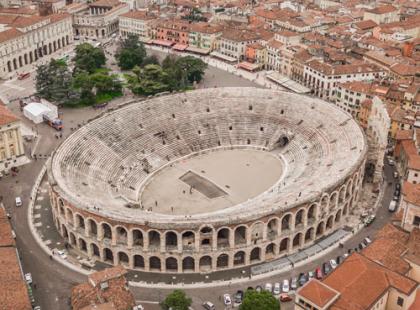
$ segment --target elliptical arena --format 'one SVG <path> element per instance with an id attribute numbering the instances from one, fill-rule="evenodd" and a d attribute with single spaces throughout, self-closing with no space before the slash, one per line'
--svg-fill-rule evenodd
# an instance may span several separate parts
<path id="1" fill-rule="evenodd" d="M 51 205 L 56 227 L 65 240 L 84 256 L 111 264 L 121 264 L 131 269 L 167 273 L 187 273 L 210 272 L 241 267 L 269 261 L 295 252 L 312 244 L 345 225 L 347 217 L 357 202 L 361 192 L 367 146 L 363 133 L 350 115 L 321 100 L 285 92 L 253 88 L 214 88 L 156 97 L 128 104 L 91 121 L 71 135 L 54 153 L 48 167 Z"/>

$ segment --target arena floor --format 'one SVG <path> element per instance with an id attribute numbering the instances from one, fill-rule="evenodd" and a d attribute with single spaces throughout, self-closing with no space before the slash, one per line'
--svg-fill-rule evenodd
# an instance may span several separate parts
<path id="1" fill-rule="evenodd" d="M 274 155 L 268 152 L 249 149 L 236 149 L 232 150 L 219 150 L 176 162 L 164 168 L 150 180 L 142 192 L 140 199 L 144 208 L 157 213 L 183 215 L 190 215 L 220 210 L 240 203 L 258 195 L 272 186 L 282 175 L 282 161 Z"/>

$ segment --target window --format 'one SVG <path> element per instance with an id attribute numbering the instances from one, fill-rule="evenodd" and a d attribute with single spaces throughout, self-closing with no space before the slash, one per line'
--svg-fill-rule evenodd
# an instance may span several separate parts
<path id="1" fill-rule="evenodd" d="M 404 299 L 400 297 L 398 297 L 397 301 L 397 305 L 402 307 L 404 302 Z"/>
<path id="2" fill-rule="evenodd" d="M 418 216 L 414 216 L 413 225 L 414 226 L 420 226 L 420 217 Z"/>

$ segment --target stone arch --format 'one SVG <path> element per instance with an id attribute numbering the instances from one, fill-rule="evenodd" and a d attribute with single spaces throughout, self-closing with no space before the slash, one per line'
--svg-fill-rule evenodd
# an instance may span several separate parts
<path id="1" fill-rule="evenodd" d="M 119 253 L 118 251 L 118 258 L 119 264 L 120 264 L 127 267 L 129 266 L 129 259 L 128 255 L 124 252 L 120 251 Z"/>
<path id="2" fill-rule="evenodd" d="M 274 258 L 275 258 L 276 252 L 276 245 L 275 243 L 271 243 L 267 245 L 265 251 L 265 258 L 266 260 L 270 260 Z"/>
<path id="3" fill-rule="evenodd" d="M 289 238 L 285 238 L 281 240 L 279 248 L 280 253 L 282 253 L 287 252 L 289 248 L 290 240 Z"/>
<path id="4" fill-rule="evenodd" d="M 160 239 L 160 234 L 158 231 L 154 230 L 150 230 L 148 233 L 149 244 L 149 248 L 154 249 L 160 249 L 160 243 L 161 237 Z"/>
<path id="5" fill-rule="evenodd" d="M 283 216 L 281 222 L 281 232 L 283 232 L 291 229 L 292 215 L 293 214 L 289 213 Z"/>
<path id="6" fill-rule="evenodd" d="M 57 49 L 57 46 L 56 41 L 53 41 L 53 47 L 54 53 Z"/>
<path id="7" fill-rule="evenodd" d="M 72 225 L 74 225 L 74 218 L 72 210 L 68 208 L 66 208 L 66 214 L 67 222 L 71 224 Z"/>
<path id="8" fill-rule="evenodd" d="M 8 72 L 11 72 L 12 70 L 12 64 L 10 60 L 8 61 L 7 62 Z"/>
<path id="9" fill-rule="evenodd" d="M 87 252 L 87 245 L 86 241 L 82 238 L 79 238 L 78 241 L 78 245 L 80 250 L 86 252 Z"/>
<path id="10" fill-rule="evenodd" d="M 125 244 L 126 246 L 128 239 L 128 233 L 126 228 L 122 226 L 118 226 L 117 225 L 116 230 L 117 243 L 121 244 Z"/>
<path id="11" fill-rule="evenodd" d="M 33 63 L 34 60 L 33 53 L 31 50 L 29 53 L 29 59 L 30 63 Z"/>
<path id="12" fill-rule="evenodd" d="M 63 238 L 68 239 L 69 237 L 68 231 L 65 225 L 63 224 L 62 223 L 61 229 Z"/>
<path id="13" fill-rule="evenodd" d="M 273 240 L 274 239 L 278 236 L 279 226 L 279 219 L 277 218 L 273 218 L 269 220 L 267 224 L 267 237 L 269 240 Z"/>
<path id="14" fill-rule="evenodd" d="M 69 37 L 70 36 L 66 35 L 66 45 L 70 44 L 69 43 Z"/>
<path id="15" fill-rule="evenodd" d="M 263 239 L 263 235 L 264 229 L 265 224 L 263 222 L 259 221 L 254 223 L 253 223 L 250 229 L 251 233 L 251 242 L 255 244 L 259 241 Z"/>
<path id="16" fill-rule="evenodd" d="M 326 230 L 328 230 L 332 229 L 334 221 L 334 215 L 330 215 L 332 216 L 329 216 L 328 221 L 327 219 Z"/>
<path id="17" fill-rule="evenodd" d="M 295 218 L 295 229 L 296 229 L 300 226 L 304 225 L 305 223 L 305 209 L 301 209 L 296 213 Z"/>
<path id="18" fill-rule="evenodd" d="M 13 66 L 14 70 L 17 70 L 18 66 L 17 65 L 17 61 L 15 57 L 13 60 Z"/>
<path id="19" fill-rule="evenodd" d="M 20 56 L 18 57 L 19 67 L 21 67 L 23 66 L 22 56 Z"/>
<path id="20" fill-rule="evenodd" d="M 201 257 L 199 261 L 199 265 L 200 271 L 210 271 L 212 267 L 212 258 L 210 256 L 206 255 L 206 256 Z"/>
<path id="21" fill-rule="evenodd" d="M 194 271 L 195 269 L 195 261 L 193 257 L 188 256 L 184 258 L 183 257 L 182 264 L 182 269 L 184 272 L 187 271 Z"/>
<path id="22" fill-rule="evenodd" d="M 165 235 L 165 245 L 167 250 L 172 250 L 177 249 L 178 243 L 178 238 L 177 233 L 176 233 L 172 231 L 168 231 Z"/>
<path id="23" fill-rule="evenodd" d="M 174 257 L 167 257 L 165 261 L 165 265 L 166 271 L 171 272 L 177 272 L 178 270 L 178 262 L 176 258 Z"/>
<path id="24" fill-rule="evenodd" d="M 335 216 L 335 220 L 334 218 L 335 223 L 339 223 L 341 219 L 342 210 L 340 209 L 336 212 Z"/>
<path id="25" fill-rule="evenodd" d="M 229 263 L 229 256 L 227 254 L 223 253 L 224 254 L 220 254 L 217 258 L 217 268 L 227 268 Z"/>
<path id="26" fill-rule="evenodd" d="M 247 228 L 245 225 L 241 225 L 235 228 L 234 238 L 235 242 L 235 246 L 244 245 L 246 244 L 247 237 Z"/>
<path id="27" fill-rule="evenodd" d="M 109 263 L 114 264 L 114 258 L 112 250 L 108 248 L 104 248 L 103 251 L 103 253 L 104 261 Z"/>
<path id="28" fill-rule="evenodd" d="M 307 214 L 307 220 L 308 224 L 310 221 L 311 223 L 315 221 L 316 217 L 317 206 L 316 204 L 312 204 L 309 208 Z"/>
<path id="29" fill-rule="evenodd" d="M 349 198 L 350 197 L 352 193 L 353 181 L 351 178 L 347 183 L 346 186 L 346 198 Z"/>
<path id="30" fill-rule="evenodd" d="M 332 210 L 336 209 L 336 208 L 338 204 L 338 198 L 339 194 L 338 191 L 335 191 L 331 194 L 330 199 L 330 206 L 329 204 L 330 210 Z"/>
<path id="31" fill-rule="evenodd" d="M 73 232 L 71 232 L 69 233 L 70 239 L 69 237 L 69 242 L 71 246 L 76 246 L 76 238 Z"/>
<path id="32" fill-rule="evenodd" d="M 101 223 L 101 225 L 103 233 L 103 238 L 106 239 L 112 240 L 112 230 L 110 225 L 106 223 Z"/>
<path id="33" fill-rule="evenodd" d="M 346 185 L 344 185 L 340 187 L 339 194 L 339 198 L 338 196 L 339 201 L 339 205 L 341 204 L 345 201 L 346 195 Z"/>
<path id="34" fill-rule="evenodd" d="M 243 251 L 239 251 L 234 254 L 234 264 L 235 266 L 240 265 L 244 265 L 245 263 L 245 252 Z"/>
<path id="35" fill-rule="evenodd" d="M 133 229 L 131 233 L 132 233 L 133 245 L 134 246 L 138 246 L 143 247 L 144 245 L 144 241 L 143 232 L 139 229 Z"/>
<path id="36" fill-rule="evenodd" d="M 327 209 L 328 211 L 329 203 L 329 196 L 328 194 L 324 194 L 321 199 L 320 203 L 321 207 L 321 209 L 324 213 Z"/>
<path id="37" fill-rule="evenodd" d="M 84 219 L 80 214 L 76 213 L 76 227 L 79 228 L 83 229 L 84 231 L 85 227 L 85 221 Z"/>
<path id="38" fill-rule="evenodd" d="M 149 258 L 149 263 L 150 269 L 151 271 L 156 270 L 161 271 L 161 261 L 159 257 L 153 256 Z"/>
<path id="39" fill-rule="evenodd" d="M 99 248 L 95 243 L 91 243 L 90 246 L 91 251 L 92 255 L 92 256 L 97 257 L 99 258 L 100 256 L 100 252 Z"/>
<path id="40" fill-rule="evenodd" d="M 347 202 L 343 209 L 342 215 L 344 216 L 348 214 L 348 210 L 349 206 L 348 208 L 349 204 Z"/>
<path id="41" fill-rule="evenodd" d="M 262 260 L 261 259 L 261 248 L 257 247 L 253 249 L 252 250 L 250 253 L 250 262 L 254 262 Z"/>
<path id="42" fill-rule="evenodd" d="M 52 47 L 52 43 L 49 43 L 48 46 L 48 53 L 51 54 L 53 52 Z"/>
<path id="43" fill-rule="evenodd" d="M 184 231 L 181 236 L 183 249 L 186 250 L 193 249 L 195 245 L 195 233 L 192 231 Z"/>
<path id="44" fill-rule="evenodd" d="M 318 225 L 316 231 L 316 236 L 318 237 L 324 234 L 325 228 L 325 224 L 322 220 Z"/>
<path id="45" fill-rule="evenodd" d="M 308 229 L 307 230 L 305 234 L 305 238 L 304 242 L 306 243 L 311 241 L 312 239 L 313 241 L 314 235 L 314 228 L 312 227 Z"/>
<path id="46" fill-rule="evenodd" d="M 293 249 L 299 248 L 301 246 L 302 242 L 302 233 L 299 233 L 295 235 L 293 239 L 292 245 Z"/>
<path id="47" fill-rule="evenodd" d="M 220 228 L 217 232 L 217 247 L 219 248 L 228 247 L 229 245 L 230 229 L 225 227 L 224 228 Z"/>
<path id="48" fill-rule="evenodd" d="M 65 38 L 63 36 L 62 41 L 62 46 L 65 47 L 66 46 L 65 42 Z"/>
<path id="49" fill-rule="evenodd" d="M 28 63 L 28 56 L 26 52 L 24 55 L 24 64 L 27 65 Z"/>
<path id="50" fill-rule="evenodd" d="M 135 269 L 143 269 L 145 268 L 145 264 L 144 257 L 140 255 L 134 255 L 133 260 L 133 265 Z"/>
<path id="51" fill-rule="evenodd" d="M 211 227 L 207 225 L 204 226 L 200 228 L 200 244 L 203 246 L 211 246 L 213 241 L 213 235 L 214 229 Z"/>
<path id="52" fill-rule="evenodd" d="M 87 225 L 89 233 L 89 235 L 93 235 L 93 236 L 97 237 L 98 231 L 98 229 L 96 221 L 92 219 L 88 219 L 87 221 Z"/>

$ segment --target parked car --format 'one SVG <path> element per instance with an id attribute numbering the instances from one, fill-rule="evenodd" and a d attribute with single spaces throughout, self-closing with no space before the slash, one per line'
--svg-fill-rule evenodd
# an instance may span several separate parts
<path id="1" fill-rule="evenodd" d="M 202 305 L 205 309 L 210 310 L 215 310 L 215 308 L 214 304 L 209 301 L 205 301 Z"/>
<path id="2" fill-rule="evenodd" d="M 343 253 L 343 258 L 346 259 L 350 254 L 349 253 L 345 253 L 344 255 Z"/>
<path id="3" fill-rule="evenodd" d="M 61 250 L 57 250 L 56 252 L 61 258 L 65 260 L 66 258 L 67 260 L 67 256 L 65 252 Z"/>
<path id="4" fill-rule="evenodd" d="M 300 286 L 302 286 L 307 282 L 307 278 L 305 273 L 301 273 L 299 276 L 298 282 Z"/>
<path id="5" fill-rule="evenodd" d="M 228 294 L 224 294 L 223 298 L 224 302 L 224 303 L 226 306 L 230 306 L 232 304 L 230 295 Z"/>
<path id="6" fill-rule="evenodd" d="M 251 286 L 249 286 L 248 288 L 247 286 L 247 291 L 251 291 L 255 289 Z"/>
<path id="7" fill-rule="evenodd" d="M 276 282 L 275 284 L 274 282 L 273 294 L 275 295 L 279 295 L 281 292 L 281 288 L 280 283 Z"/>
<path id="8" fill-rule="evenodd" d="M 395 212 L 397 208 L 397 201 L 393 200 L 392 200 L 389 205 L 388 210 L 390 212 Z"/>
<path id="9" fill-rule="evenodd" d="M 323 274 L 321 268 L 322 267 L 317 267 L 315 271 L 316 280 L 317 279 L 319 280 L 323 278 Z"/>
<path id="10" fill-rule="evenodd" d="M 329 263 L 327 262 L 326 261 L 323 265 L 323 271 L 324 275 L 326 275 L 331 271 L 331 267 Z"/>
<path id="11" fill-rule="evenodd" d="M 15 203 L 16 207 L 18 207 L 22 206 L 22 199 L 20 197 L 16 197 L 15 199 Z"/>
<path id="12" fill-rule="evenodd" d="M 36 306 L 32 309 L 35 310 L 41 310 L 41 307 L 40 306 Z"/>
<path id="13" fill-rule="evenodd" d="M 234 298 L 234 302 L 237 304 L 242 304 L 244 293 L 242 290 L 239 290 L 235 293 Z"/>
<path id="14" fill-rule="evenodd" d="M 395 164 L 394 160 L 389 158 L 388 161 L 388 162 L 390 166 L 394 166 Z"/>
<path id="15" fill-rule="evenodd" d="M 364 222 L 365 226 L 369 226 L 375 219 L 376 218 L 375 215 L 370 215 L 367 217 L 366 218 Z"/>
<path id="16" fill-rule="evenodd" d="M 344 261 L 344 258 L 341 256 L 337 256 L 336 261 L 338 266 L 340 264 Z"/>
<path id="17" fill-rule="evenodd" d="M 272 293 L 272 284 L 270 283 L 266 283 L 265 288 L 265 290 L 271 293 Z"/>
<path id="18" fill-rule="evenodd" d="M 399 176 L 397 171 L 394 171 L 393 175 L 396 180 Z"/>
<path id="19" fill-rule="evenodd" d="M 289 284 L 289 280 L 285 279 L 284 281 L 283 279 L 282 286 L 282 292 L 284 293 L 288 293 L 290 289 Z"/>
<path id="20" fill-rule="evenodd" d="M 335 269 L 337 266 L 337 262 L 333 259 L 332 258 L 329 262 L 332 269 Z"/>
<path id="21" fill-rule="evenodd" d="M 292 301 L 292 298 L 286 293 L 282 293 L 279 298 L 280 301 L 283 302 L 287 302 Z"/>
<path id="22" fill-rule="evenodd" d="M 298 286 L 298 281 L 297 277 L 293 277 L 291 280 L 290 288 L 293 290 L 296 290 Z"/>
<path id="23" fill-rule="evenodd" d="M 32 278 L 31 273 L 26 273 L 24 276 L 27 283 L 30 284 L 32 283 Z"/>
<path id="24" fill-rule="evenodd" d="M 373 242 L 371 240 L 369 237 L 365 237 L 367 238 L 364 238 L 363 242 L 367 245 L 368 245 Z"/>
<path id="25" fill-rule="evenodd" d="M 259 293 L 263 290 L 261 286 L 259 285 L 257 285 L 255 289 L 257 293 L 258 292 Z"/>
<path id="26" fill-rule="evenodd" d="M 401 187 L 400 183 L 396 183 L 395 187 L 398 191 L 399 189 L 400 191 Z"/>
<path id="27" fill-rule="evenodd" d="M 309 271 L 308 274 L 308 276 L 309 280 L 315 277 L 315 273 L 313 271 Z"/>

